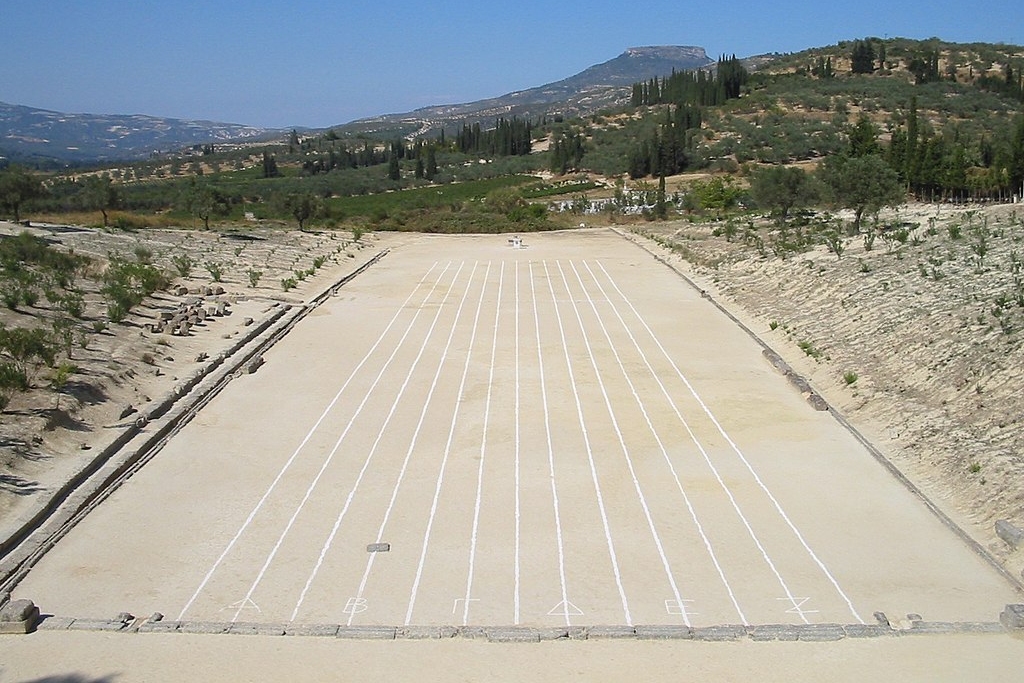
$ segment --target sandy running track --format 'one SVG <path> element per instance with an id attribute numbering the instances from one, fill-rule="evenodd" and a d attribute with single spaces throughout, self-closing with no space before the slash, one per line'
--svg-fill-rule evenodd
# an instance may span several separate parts
<path id="1" fill-rule="evenodd" d="M 411 241 L 345 288 L 267 353 L 265 367 L 233 382 L 146 467 L 61 541 L 16 589 L 14 597 L 31 597 L 46 613 L 70 617 L 110 617 L 122 611 L 183 621 L 344 624 L 566 625 L 867 624 L 881 611 L 895 621 L 915 612 L 932 621 L 995 621 L 1002 606 L 1021 597 L 883 470 L 828 414 L 815 411 L 763 358 L 757 345 L 670 270 L 608 230 L 529 236 L 526 249 L 512 250 L 504 237 L 422 237 Z"/>

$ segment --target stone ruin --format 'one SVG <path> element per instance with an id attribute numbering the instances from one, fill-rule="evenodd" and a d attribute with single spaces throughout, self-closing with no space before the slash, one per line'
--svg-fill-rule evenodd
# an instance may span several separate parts
<path id="1" fill-rule="evenodd" d="M 210 318 L 230 315 L 230 302 L 221 297 L 210 302 L 200 297 L 181 303 L 176 309 L 160 311 L 155 321 L 147 325 L 147 329 L 156 334 L 167 333 L 177 336 L 188 336 L 193 328 Z M 213 288 L 203 288 L 210 291 L 213 296 L 222 296 L 224 289 L 219 287 Z M 218 289 L 219 293 L 213 294 Z"/>

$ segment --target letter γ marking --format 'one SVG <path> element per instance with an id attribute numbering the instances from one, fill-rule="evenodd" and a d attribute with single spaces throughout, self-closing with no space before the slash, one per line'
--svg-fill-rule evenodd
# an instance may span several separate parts
<path id="1" fill-rule="evenodd" d="M 467 610 L 469 603 L 480 601 L 480 599 L 474 598 L 456 598 L 453 603 L 452 614 L 456 614 L 460 603 L 466 602 Z"/>

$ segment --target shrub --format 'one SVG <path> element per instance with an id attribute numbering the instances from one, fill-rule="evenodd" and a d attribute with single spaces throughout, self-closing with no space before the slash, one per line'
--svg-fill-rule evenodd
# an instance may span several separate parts
<path id="1" fill-rule="evenodd" d="M 852 385 L 857 381 L 858 377 L 857 373 L 852 371 L 846 371 L 843 375 L 844 382 L 848 385 Z"/>
<path id="2" fill-rule="evenodd" d="M 223 264 L 219 262 L 206 262 L 204 265 L 214 282 L 221 282 L 223 274 Z"/>
<path id="3" fill-rule="evenodd" d="M 817 359 L 821 356 L 821 351 L 814 346 L 813 343 L 807 340 L 803 340 L 798 343 L 799 348 L 808 356 Z"/>
<path id="4" fill-rule="evenodd" d="M 177 270 L 180 277 L 184 278 L 188 278 L 195 263 L 195 261 L 187 254 L 174 254 L 171 259 L 173 264 Z"/>
<path id="5" fill-rule="evenodd" d="M 156 266 L 126 260 L 117 255 L 111 255 L 108 267 L 103 277 L 101 292 L 108 300 L 107 313 L 112 322 L 121 322 L 130 310 L 148 296 L 170 284 L 168 279 Z"/>

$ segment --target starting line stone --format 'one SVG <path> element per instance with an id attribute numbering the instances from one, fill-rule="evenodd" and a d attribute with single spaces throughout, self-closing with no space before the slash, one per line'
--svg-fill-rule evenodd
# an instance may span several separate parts
<path id="1" fill-rule="evenodd" d="M 1024 632 L 1024 604 L 1008 604 L 1000 615 L 1000 623 L 1008 630 L 1016 632 Z"/>
<path id="2" fill-rule="evenodd" d="M 693 639 L 693 629 L 684 625 L 639 625 L 635 627 L 635 633 L 637 638 L 643 640 L 686 639 Z"/>
<path id="3" fill-rule="evenodd" d="M 0 634 L 27 634 L 34 630 L 40 619 L 40 610 L 31 600 L 20 599 L 7 602 L 0 611 Z"/>

